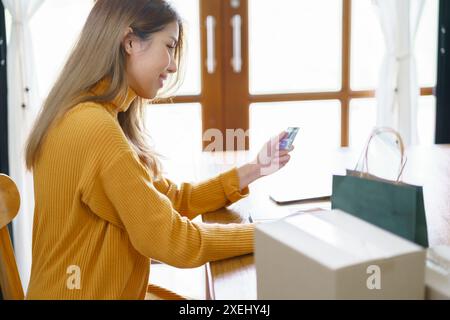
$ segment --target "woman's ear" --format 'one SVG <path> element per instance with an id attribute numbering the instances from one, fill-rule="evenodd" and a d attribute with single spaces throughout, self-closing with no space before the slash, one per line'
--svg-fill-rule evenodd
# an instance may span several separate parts
<path id="1" fill-rule="evenodd" d="M 123 37 L 122 44 L 125 50 L 128 54 L 131 54 L 132 52 L 133 47 L 133 43 L 135 39 L 133 33 L 133 29 L 130 27 L 128 27 L 124 33 Z"/>

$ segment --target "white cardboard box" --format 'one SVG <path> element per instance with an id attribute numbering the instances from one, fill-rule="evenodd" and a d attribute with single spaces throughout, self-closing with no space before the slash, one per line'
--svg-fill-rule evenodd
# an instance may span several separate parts
<path id="1" fill-rule="evenodd" d="M 435 300 L 450 300 L 450 247 L 441 245 L 440 246 L 432 247 L 427 250 L 427 259 L 425 279 L 426 285 L 426 299 Z"/>
<path id="2" fill-rule="evenodd" d="M 339 210 L 334 210 L 308 214 L 300 214 L 276 221 L 257 225 L 255 236 L 255 256 L 257 275 L 257 285 L 258 299 L 423 299 L 425 292 L 425 249 L 413 243 Z"/>

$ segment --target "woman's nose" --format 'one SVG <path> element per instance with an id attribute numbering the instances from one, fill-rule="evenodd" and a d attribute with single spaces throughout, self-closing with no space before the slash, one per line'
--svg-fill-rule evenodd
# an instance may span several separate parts
<path id="1" fill-rule="evenodd" d="M 172 58 L 168 68 L 167 71 L 170 73 L 176 73 L 178 69 L 177 70 L 177 65 L 175 61 L 176 60 Z"/>

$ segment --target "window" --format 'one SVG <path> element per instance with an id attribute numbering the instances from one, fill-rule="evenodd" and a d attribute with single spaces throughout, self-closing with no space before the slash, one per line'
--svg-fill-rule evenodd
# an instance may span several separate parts
<path id="1" fill-rule="evenodd" d="M 274 132 L 285 128 L 286 124 L 303 126 L 304 144 L 310 146 L 335 146 L 336 135 L 338 139 L 338 146 L 358 146 L 376 121 L 375 90 L 377 86 L 379 69 L 384 53 L 384 41 L 379 22 L 371 0 L 282 0 L 274 2 L 269 0 L 234 0 L 226 1 L 202 0 L 201 5 L 202 55 L 202 68 L 203 82 L 202 101 L 204 128 L 237 129 L 250 129 L 250 146 L 256 148 Z M 421 114 L 426 113 L 428 117 L 420 118 L 419 132 L 420 140 L 429 143 L 433 128 L 433 110 L 432 87 L 436 85 L 438 0 L 427 0 L 417 35 L 416 56 L 422 97 L 419 102 Z M 218 63 L 208 71 L 208 58 Z M 305 124 L 306 118 L 312 124 Z M 208 20 L 215 22 L 208 25 Z"/>
<path id="2" fill-rule="evenodd" d="M 342 0 L 328 0 L 302 1 L 282 0 L 275 3 L 270 0 L 249 0 L 249 73 L 250 91 L 252 95 L 260 94 L 283 93 L 337 91 L 341 90 L 342 18 Z"/>
<path id="3" fill-rule="evenodd" d="M 159 154 L 163 155 L 163 168 L 165 176 L 177 182 L 190 181 L 196 180 L 197 176 L 193 169 L 198 162 L 198 156 L 202 149 L 202 132 L 201 113 L 202 109 L 200 103 L 178 103 L 176 104 L 166 104 L 150 105 L 145 112 L 145 125 L 152 138 L 151 143 Z"/>
<path id="4" fill-rule="evenodd" d="M 149 105 L 145 112 L 145 124 L 151 136 L 154 147 L 164 158 L 164 170 L 169 178 L 178 179 L 177 182 L 194 180 L 196 178 L 193 174 L 192 168 L 196 162 L 195 156 L 202 150 L 202 100 L 201 59 L 200 4 L 199 0 L 170 0 L 171 4 L 175 7 L 183 19 L 187 41 L 187 55 L 185 59 L 185 76 L 183 84 L 178 92 L 173 104 L 159 104 Z"/>
<path id="5" fill-rule="evenodd" d="M 186 73 L 183 85 L 177 93 L 180 96 L 192 95 L 198 97 L 201 91 L 201 76 L 200 69 L 201 61 L 200 52 L 201 48 L 200 43 L 200 37 L 199 0 L 168 0 L 175 7 L 177 11 L 182 17 L 184 24 L 185 32 L 187 39 Z"/>
<path id="6" fill-rule="evenodd" d="M 40 100 L 42 102 L 48 94 L 67 58 L 69 53 L 75 42 L 93 5 L 93 0 L 46 0 L 32 18 L 30 26 L 35 58 L 35 63 Z M 6 9 L 6 26 L 8 42 L 11 30 L 11 16 Z"/>
<path id="7" fill-rule="evenodd" d="M 169 0 L 184 18 L 188 42 L 185 81 L 172 105 L 152 105 L 147 108 L 146 123 L 151 135 L 155 137 L 156 148 L 171 158 L 176 157 L 174 150 L 167 147 L 177 142 L 172 137 L 182 137 L 183 145 L 197 151 L 202 145 L 202 133 L 209 129 L 219 129 L 225 137 L 226 129 L 250 129 L 250 137 L 244 147 L 259 148 L 262 142 L 289 124 L 302 127 L 302 144 L 310 146 L 358 146 L 366 135 L 368 130 L 375 122 L 375 108 L 374 91 L 377 85 L 379 68 L 384 52 L 384 41 L 371 0 L 280 0 L 275 2 L 270 0 Z M 34 17 L 31 25 L 40 94 L 43 100 L 53 84 L 93 5 L 93 0 L 46 0 Z M 438 0 L 427 0 L 417 35 L 416 54 L 419 80 L 421 87 L 420 112 L 427 115 L 420 118 L 419 137 L 425 143 L 430 143 L 434 128 L 435 101 L 432 96 L 432 88 L 436 85 Z M 10 31 L 11 18 L 7 12 L 6 17 L 7 35 Z M 211 142 L 203 141 L 203 148 Z"/>
<path id="8" fill-rule="evenodd" d="M 352 1 L 351 64 L 351 89 L 354 94 L 366 97 L 361 99 L 355 98 L 350 101 L 349 117 L 349 146 L 361 146 L 365 141 L 372 128 L 376 123 L 376 100 L 372 91 L 377 87 L 379 69 L 385 50 L 385 45 L 380 25 L 371 1 L 367 0 Z M 415 50 L 417 65 L 417 71 L 419 84 L 422 88 L 418 104 L 418 124 L 419 144 L 432 144 L 434 139 L 436 103 L 432 93 L 432 87 L 436 87 L 438 24 L 438 0 L 426 0 L 417 35 Z"/>
<path id="9" fill-rule="evenodd" d="M 93 5 L 93 0 L 45 0 L 32 19 L 30 27 L 32 31 L 32 38 L 35 55 L 35 61 L 40 63 L 35 64 L 40 96 L 42 101 L 48 94 L 55 81 L 66 61 L 70 52 L 73 47 L 82 28 Z"/>
<path id="10" fill-rule="evenodd" d="M 339 100 L 315 100 L 311 101 L 295 101 L 274 103 L 274 102 L 255 103 L 250 106 L 250 115 L 251 113 L 250 123 L 251 129 L 250 146 L 260 147 L 270 137 L 274 136 L 287 128 L 291 126 L 299 126 L 301 130 L 296 140 L 296 144 L 301 145 L 303 149 L 313 149 L 317 147 L 336 148 L 340 147 L 340 122 L 335 119 L 340 119 L 341 105 Z"/>

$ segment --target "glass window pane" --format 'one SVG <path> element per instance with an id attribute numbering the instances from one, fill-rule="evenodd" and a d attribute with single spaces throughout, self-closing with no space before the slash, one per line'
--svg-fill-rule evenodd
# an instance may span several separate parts
<path id="1" fill-rule="evenodd" d="M 201 106 L 198 102 L 188 104 L 169 104 L 149 105 L 145 110 L 145 125 L 152 139 L 151 143 L 155 148 L 157 152 L 164 156 L 163 162 L 166 176 L 176 178 L 178 182 L 195 180 L 192 168 L 202 149 L 202 119 Z"/>
<path id="2" fill-rule="evenodd" d="M 422 145 L 429 145 L 434 144 L 435 140 L 435 135 L 436 113 L 436 98 L 433 96 L 423 96 L 419 98 L 418 109 L 418 127 L 419 143 Z"/>
<path id="3" fill-rule="evenodd" d="M 358 150 L 363 148 L 373 128 L 376 124 L 376 116 L 377 104 L 376 99 L 352 99 L 350 103 L 350 118 L 349 131 L 349 146 Z"/>
<path id="4" fill-rule="evenodd" d="M 351 88 L 354 90 L 361 90 L 374 89 L 377 87 L 380 67 L 385 53 L 385 44 L 378 16 L 375 10 L 371 0 L 359 0 L 357 1 L 352 1 L 352 37 L 351 60 Z M 415 52 L 417 64 L 418 79 L 420 87 L 431 87 L 436 84 L 438 25 L 438 0 L 426 0 L 424 6 L 423 13 L 417 34 Z"/>
<path id="5" fill-rule="evenodd" d="M 93 6 L 93 0 L 68 0 L 64 1 L 52 0 L 46 0 L 33 18 L 31 25 L 33 42 L 35 50 L 35 60 L 40 62 L 37 66 L 38 81 L 40 90 L 40 94 L 42 97 L 46 96 L 56 78 L 59 71 L 68 56 L 69 52 L 76 40 L 90 11 Z M 198 0 L 173 0 L 174 5 L 180 13 L 185 22 L 187 39 L 186 72 L 184 83 L 177 94 L 200 94 L 200 56 L 199 7 Z M 55 25 L 65 26 L 63 28 L 54 28 Z M 57 43 L 53 40 L 57 38 Z M 47 48 L 52 48 L 51 52 Z"/>
<path id="6" fill-rule="evenodd" d="M 437 77 L 438 37 L 439 0 L 426 0 L 425 3 L 423 13 L 419 27 L 416 40 L 416 52 L 418 79 L 421 87 L 433 87 L 436 85 Z"/>
<path id="7" fill-rule="evenodd" d="M 363 90 L 374 89 L 378 84 L 378 75 L 385 50 L 385 46 L 384 39 L 377 14 L 370 0 L 358 0 L 352 2 L 352 24 L 351 37 L 352 41 L 351 52 L 351 88 L 354 90 Z"/>
<path id="8" fill-rule="evenodd" d="M 377 104 L 376 99 L 352 99 L 350 105 L 350 146 L 358 149 L 363 148 L 374 126 L 376 126 L 376 116 Z M 424 145 L 434 144 L 436 108 L 436 100 L 434 96 L 420 96 L 418 102 L 418 132 L 419 144 Z"/>
<path id="9" fill-rule="evenodd" d="M 257 94 L 320 91 L 338 91 L 341 87 L 342 8 L 342 0 L 279 0 L 275 2 L 270 0 L 249 0 L 249 18 L 250 94 Z"/>
<path id="10" fill-rule="evenodd" d="M 35 56 L 34 61 L 39 63 L 35 64 L 38 82 L 39 92 L 41 99 L 47 95 L 68 57 L 68 55 L 80 33 L 83 26 L 93 6 L 93 0 L 46 0 L 36 13 L 31 22 L 31 32 Z"/>
<path id="11" fill-rule="evenodd" d="M 296 151 L 301 150 L 319 148 L 336 148 L 340 146 L 341 120 L 341 106 L 339 101 L 335 100 L 327 101 L 286 102 L 274 103 L 255 103 L 250 106 L 250 146 L 253 152 L 258 151 L 267 140 L 284 130 L 288 127 L 292 126 L 301 127 L 295 142 Z"/>
<path id="12" fill-rule="evenodd" d="M 185 60 L 185 76 L 183 84 L 176 94 L 179 95 L 198 95 L 201 91 L 201 55 L 200 34 L 199 9 L 200 7 L 199 0 L 169 0 L 173 5 L 184 21 L 185 33 L 187 40 L 187 47 Z"/>

